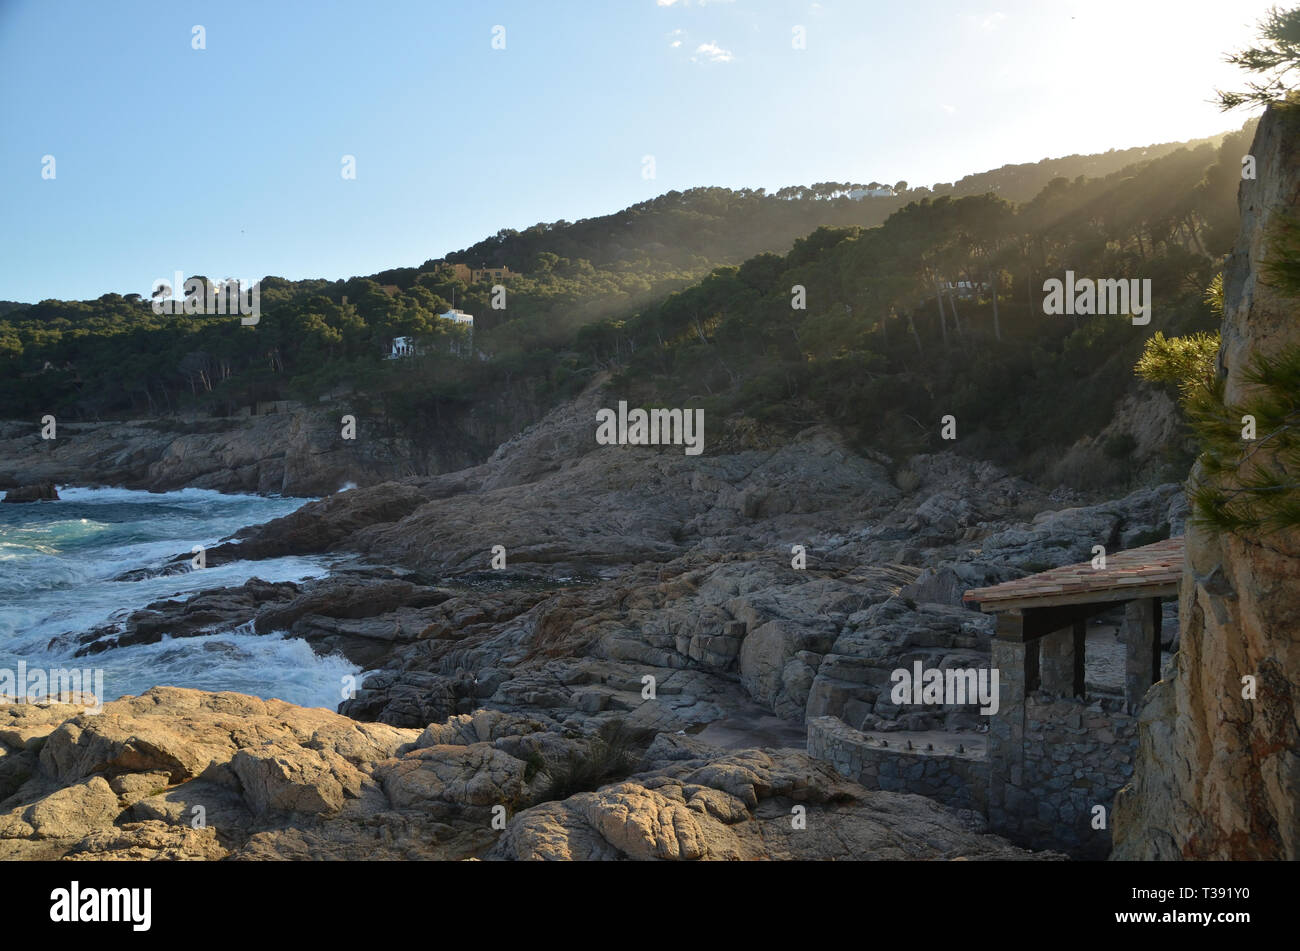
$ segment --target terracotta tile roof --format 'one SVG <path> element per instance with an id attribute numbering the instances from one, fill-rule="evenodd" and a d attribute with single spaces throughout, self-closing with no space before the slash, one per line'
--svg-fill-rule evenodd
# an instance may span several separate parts
<path id="1" fill-rule="evenodd" d="M 1090 561 L 1061 567 L 990 587 L 968 590 L 962 600 L 986 612 L 1056 605 L 1125 600 L 1138 597 L 1169 596 L 1177 592 L 1183 569 L 1184 557 L 1184 538 L 1179 536 L 1150 545 L 1106 555 L 1105 569 L 1094 569 Z"/>

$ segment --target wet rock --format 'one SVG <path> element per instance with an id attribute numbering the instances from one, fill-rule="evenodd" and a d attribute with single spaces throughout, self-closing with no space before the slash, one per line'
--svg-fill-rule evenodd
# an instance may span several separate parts
<path id="1" fill-rule="evenodd" d="M 1 501 L 7 503 L 18 503 L 38 501 L 58 500 L 59 496 L 55 486 L 52 482 L 42 482 L 9 489 Z"/>
<path id="2" fill-rule="evenodd" d="M 159 642 L 165 637 L 180 638 L 197 636 L 235 628 L 252 620 L 266 604 L 289 600 L 299 592 L 299 586 L 290 582 L 270 583 L 254 578 L 240 586 L 210 589 L 184 600 L 174 599 L 154 602 L 134 612 L 124 621 L 98 627 L 76 637 L 81 646 L 74 655 L 80 657 L 127 645 Z"/>

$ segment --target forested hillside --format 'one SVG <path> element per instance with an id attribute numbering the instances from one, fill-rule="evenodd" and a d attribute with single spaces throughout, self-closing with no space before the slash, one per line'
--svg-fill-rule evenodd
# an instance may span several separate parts
<path id="1" fill-rule="evenodd" d="M 1081 435 L 1104 426 L 1147 336 L 1212 326 L 1213 318 L 1202 298 L 1236 229 L 1235 192 L 1250 127 L 1222 140 L 1071 157 L 1000 169 L 929 189 L 900 189 L 900 197 L 849 199 L 850 183 L 825 183 L 775 192 L 705 188 L 669 193 L 609 216 L 504 231 L 445 260 L 511 268 L 505 309 L 490 307 L 491 282 L 466 284 L 439 260 L 344 281 L 263 279 L 259 325 L 245 328 L 229 316 L 156 315 L 141 294 L 107 294 L 95 301 L 4 304 L 0 314 L 0 398 L 10 419 L 43 415 L 89 419 L 183 411 L 228 415 L 256 401 L 346 392 L 360 409 L 384 415 L 392 431 L 413 436 L 519 385 L 543 405 L 573 392 L 601 369 L 615 369 L 631 397 L 648 402 L 705 404 L 713 419 L 741 416 L 775 433 L 826 420 L 860 443 L 904 453 L 935 444 L 940 414 L 958 417 L 963 448 L 1032 468 Z M 1122 318 L 1048 318 L 1042 312 L 1042 281 L 1070 269 L 1098 277 L 1152 279 L 1155 317 L 1145 328 Z M 445 339 L 466 333 L 437 317 L 453 302 L 475 316 L 474 361 L 452 355 Z M 399 334 L 420 339 L 425 355 L 396 364 L 382 358 Z M 803 287 L 804 307 L 794 306 L 794 285 Z"/>
<path id="2" fill-rule="evenodd" d="M 1218 320 L 1205 296 L 1236 233 L 1241 157 L 1249 145 L 1249 130 L 1229 136 L 1218 149 L 1203 145 L 1095 179 L 1053 182 L 1020 207 L 990 195 L 920 201 L 895 214 L 879 229 L 818 229 L 785 256 L 759 255 L 737 268 L 718 269 L 706 280 L 622 322 L 604 321 L 579 332 L 580 352 L 591 363 L 626 367 L 622 380 L 644 400 L 701 402 L 718 418 L 738 413 L 785 428 L 829 419 L 862 442 L 901 454 L 940 446 L 940 416 L 955 415 L 964 449 L 1036 472 L 1082 435 L 1098 432 L 1112 416 L 1116 399 L 1134 387 L 1133 368 L 1147 338 L 1158 331 L 1170 336 L 1213 328 Z M 1050 317 L 1043 313 L 1043 282 L 1068 270 L 1082 276 L 1152 280 L 1153 309 L 1150 324 L 1136 327 L 1128 316 Z M 1127 446 L 1114 444 L 1107 463 L 1123 476 Z M 794 286 L 806 288 L 806 310 L 792 307 Z M 1170 459 L 1171 472 L 1186 468 L 1187 458 Z M 971 291 L 947 289 L 947 283 L 970 282 Z"/>

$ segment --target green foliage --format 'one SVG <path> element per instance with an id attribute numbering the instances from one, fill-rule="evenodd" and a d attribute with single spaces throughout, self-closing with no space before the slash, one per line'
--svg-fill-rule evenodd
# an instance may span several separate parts
<path id="1" fill-rule="evenodd" d="M 611 782 L 624 778 L 633 770 L 654 735 L 653 731 L 629 727 L 622 718 L 603 721 L 597 731 L 589 740 L 586 751 L 581 754 L 571 753 L 565 762 L 544 766 L 550 780 L 539 798 L 543 801 L 562 800 L 581 792 L 593 791 Z"/>
<path id="2" fill-rule="evenodd" d="M 1138 375 L 1149 382 L 1173 384 L 1183 391 L 1207 384 L 1214 374 L 1214 365 L 1220 344 L 1218 333 L 1196 333 L 1181 337 L 1167 338 L 1158 330 L 1146 343 L 1135 370 Z"/>
<path id="3" fill-rule="evenodd" d="M 1271 225 L 1269 257 L 1263 263 L 1261 270 L 1264 281 L 1286 295 L 1292 297 L 1300 297 L 1300 218 L 1290 215 L 1279 215 Z"/>
<path id="4" fill-rule="evenodd" d="M 1221 271 L 1213 279 L 1207 288 L 1203 299 L 1213 313 L 1221 319 L 1224 315 L 1225 310 L 1224 299 L 1223 275 Z"/>
<path id="5" fill-rule="evenodd" d="M 509 266 L 507 311 L 490 307 L 491 282 L 464 283 L 440 260 L 345 281 L 263 279 L 260 325 L 246 328 L 228 316 L 157 316 L 139 295 L 105 295 L 97 301 L 0 306 L 0 396 L 11 416 L 164 415 L 192 409 L 225 416 L 257 401 L 348 393 L 350 404 L 374 414 L 382 433 L 406 438 L 425 456 L 479 457 L 602 371 L 612 370 L 621 393 L 645 403 L 702 406 L 711 418 L 740 417 L 769 434 L 829 422 L 860 447 L 872 446 L 898 457 L 953 447 L 939 438 L 939 417 L 957 415 L 962 448 L 1033 474 L 1045 471 L 1071 443 L 1104 427 L 1150 332 L 1122 318 L 1047 318 L 1042 311 L 1042 282 L 1068 268 L 1081 275 L 1152 279 L 1165 348 L 1214 326 L 1215 314 L 1201 294 L 1236 235 L 1239 163 L 1250 125 L 1220 140 L 1071 157 L 980 173 L 933 193 L 917 188 L 898 198 L 849 200 L 843 182 L 765 192 L 706 188 L 671 193 L 608 216 L 504 231 L 448 258 L 463 264 Z M 475 359 L 464 359 L 463 331 L 438 317 L 453 301 L 474 316 Z M 383 359 L 394 336 L 414 336 L 423 353 L 400 361 Z M 791 307 L 794 284 L 807 290 L 806 309 Z M 472 410 L 474 427 L 456 425 Z"/>
<path id="6" fill-rule="evenodd" d="M 1207 339 L 1181 349 L 1164 348 L 1149 371 L 1180 377 L 1185 409 L 1200 444 L 1203 478 L 1191 491 L 1194 518 L 1201 524 L 1222 532 L 1270 532 L 1300 525 L 1300 346 L 1293 345 L 1271 355 L 1255 354 L 1241 375 L 1247 397 L 1233 406 L 1225 403 L 1226 379 L 1214 373 L 1213 362 L 1217 348 Z M 1300 297 L 1300 229 L 1295 218 L 1283 217 L 1271 226 L 1270 252 L 1261 269 L 1264 279 L 1290 297 Z"/>
<path id="7" fill-rule="evenodd" d="M 1043 316 L 1041 280 L 1072 266 L 1076 273 L 1151 278 L 1161 303 L 1161 331 L 1148 362 L 1190 356 L 1189 344 L 1213 352 L 1216 345 L 1201 333 L 1217 321 L 1202 291 L 1236 234 L 1235 192 L 1241 135 L 1223 147 L 1180 150 L 1100 180 L 1055 181 L 1028 205 L 1018 208 L 994 196 L 921 198 L 873 229 L 822 229 L 797 244 L 780 264 L 769 254 L 735 272 L 723 270 L 604 331 L 604 340 L 617 340 L 626 370 L 618 382 L 649 397 L 679 402 L 707 399 L 710 413 L 739 414 L 783 430 L 829 421 L 860 444 L 901 456 L 951 447 L 939 439 L 938 419 L 951 412 L 960 422 L 962 448 L 1030 472 L 1045 472 L 1071 443 L 1104 427 L 1150 334 L 1120 316 L 1062 320 Z M 958 281 L 980 290 L 943 296 L 944 324 L 939 321 L 938 283 Z M 806 310 L 792 308 L 792 286 L 807 288 Z M 1123 478 L 1123 467 L 1107 466 L 1112 478 Z"/>
<path id="8" fill-rule="evenodd" d="M 1226 110 L 1242 106 L 1285 102 L 1294 94 L 1288 74 L 1300 67 L 1300 8 L 1284 11 L 1274 6 L 1259 24 L 1261 45 L 1237 52 L 1228 56 L 1226 60 L 1248 72 L 1263 77 L 1258 81 L 1248 82 L 1246 91 L 1232 92 L 1217 91 L 1221 108 Z"/>
<path id="9" fill-rule="evenodd" d="M 1225 405 L 1223 379 L 1196 388 L 1189 396 L 1187 408 L 1202 448 L 1201 463 L 1205 478 L 1190 493 L 1197 522 L 1223 532 L 1272 531 L 1300 525 L 1300 346 L 1288 348 L 1271 357 L 1255 356 L 1242 378 L 1255 389 L 1239 405 Z M 1243 439 L 1246 417 L 1253 417 L 1256 437 L 1252 440 Z"/>

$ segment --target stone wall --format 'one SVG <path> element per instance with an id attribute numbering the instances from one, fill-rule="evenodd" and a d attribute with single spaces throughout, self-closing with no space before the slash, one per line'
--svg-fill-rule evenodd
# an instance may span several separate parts
<path id="1" fill-rule="evenodd" d="M 1131 779 L 1136 752 L 1137 718 L 1124 712 L 1122 700 L 1105 698 L 1089 702 L 1035 693 L 1026 700 L 1020 782 L 1006 788 L 1002 807 L 989 810 L 990 829 L 1032 848 L 1057 848 L 1081 858 L 1105 858 L 1111 850 L 1110 816 L 1116 792 Z M 1105 828 L 1094 829 L 1094 807 L 1104 807 Z"/>
<path id="2" fill-rule="evenodd" d="M 963 734 L 947 733 L 939 750 L 925 750 L 920 739 L 907 750 L 908 734 L 891 733 L 874 736 L 849 727 L 835 716 L 808 717 L 808 754 L 828 762 L 842 774 L 872 789 L 918 793 L 954 808 L 975 810 L 987 817 L 989 830 L 1027 848 L 1064 851 L 1078 858 L 1104 859 L 1111 851 L 1111 814 L 1116 794 L 1132 777 L 1137 748 L 1137 717 L 1128 714 L 1122 697 L 1101 697 L 1086 701 L 1040 690 L 1024 695 L 1026 655 L 1032 649 L 1036 664 L 1039 643 L 1024 644 L 994 640 L 993 661 L 1000 673 L 1000 705 L 998 713 L 988 718 L 988 734 L 971 734 L 964 753 L 953 748 Z"/>
<path id="3" fill-rule="evenodd" d="M 1101 698 L 1090 702 L 1058 697 L 1039 691 L 1017 704 L 1005 705 L 990 721 L 990 733 L 973 735 L 967 751 L 905 749 L 906 735 L 870 736 L 852 728 L 833 716 L 808 719 L 808 754 L 831 764 L 837 771 L 871 789 L 917 793 L 954 808 L 976 810 L 988 818 L 989 830 L 1028 848 L 1061 850 L 1080 858 L 1104 859 L 1111 851 L 1110 814 L 1116 793 L 1132 776 L 1137 740 L 1137 718 L 1126 713 L 1121 698 Z M 1093 829 L 1095 806 L 1104 807 L 1105 827 Z M 988 737 L 988 752 L 979 744 Z"/>
<path id="4" fill-rule="evenodd" d="M 1027 847 L 1060 849 L 1080 858 L 1105 858 L 1110 852 L 1111 809 L 1116 793 L 1132 776 L 1137 740 L 1137 717 L 1127 714 L 1123 698 L 1101 697 L 1090 702 L 1037 690 L 1025 696 L 1025 663 L 1036 669 L 1039 644 L 994 640 L 993 662 L 1000 672 L 1001 700 L 998 714 L 990 718 L 988 818 L 991 830 Z M 1099 805 L 1105 808 L 1105 828 L 1093 829 L 1093 808 Z"/>
<path id="5" fill-rule="evenodd" d="M 953 808 L 974 810 L 984 814 L 988 777 L 986 756 L 982 748 L 959 753 L 950 751 L 906 750 L 904 737 L 895 735 L 888 746 L 848 726 L 835 717 L 817 717 L 807 720 L 809 755 L 830 763 L 841 774 L 870 789 L 915 793 L 926 796 Z"/>

